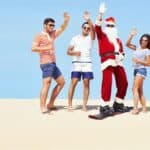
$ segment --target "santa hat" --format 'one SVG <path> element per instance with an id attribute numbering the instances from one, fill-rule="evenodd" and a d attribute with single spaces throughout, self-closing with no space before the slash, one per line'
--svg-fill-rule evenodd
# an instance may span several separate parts
<path id="1" fill-rule="evenodd" d="M 116 22 L 114 18 L 112 17 L 107 18 L 105 20 L 105 24 L 108 25 L 108 24 L 111 25 L 116 25 Z"/>

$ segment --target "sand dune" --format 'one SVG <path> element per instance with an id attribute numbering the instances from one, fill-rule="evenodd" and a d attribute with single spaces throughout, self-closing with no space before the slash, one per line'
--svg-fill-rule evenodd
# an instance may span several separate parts
<path id="1" fill-rule="evenodd" d="M 88 114 L 93 113 L 98 113 L 99 100 L 89 100 L 89 110 L 86 112 L 81 111 L 82 101 L 78 100 L 73 101 L 75 108 L 74 112 L 68 112 L 66 108 L 67 104 L 67 100 L 56 100 L 56 104 L 59 109 L 51 115 L 44 115 L 40 113 L 39 108 L 39 100 L 27 100 L 5 99 L 6 100 L 0 99 L 0 119 L 1 117 L 0 126 L 0 150 L 149 150 L 150 148 L 149 144 L 150 130 L 150 110 L 147 114 L 141 113 L 135 116 L 130 113 L 123 114 L 100 121 L 101 120 L 92 120 L 87 118 Z M 132 101 L 126 101 L 126 104 L 132 105 Z M 150 102 L 148 102 L 148 106 L 150 106 Z"/>

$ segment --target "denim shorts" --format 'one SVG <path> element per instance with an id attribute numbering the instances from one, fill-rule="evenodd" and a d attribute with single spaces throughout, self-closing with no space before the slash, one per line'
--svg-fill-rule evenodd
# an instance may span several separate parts
<path id="1" fill-rule="evenodd" d="M 146 68 L 140 68 L 138 69 L 134 69 L 134 76 L 138 75 L 144 77 L 144 79 L 147 75 L 147 71 Z"/>
<path id="2" fill-rule="evenodd" d="M 93 73 L 94 72 L 83 72 L 73 71 L 71 74 L 71 78 L 78 78 L 80 81 L 82 76 L 83 81 L 85 79 L 93 79 L 94 78 Z"/>
<path id="3" fill-rule="evenodd" d="M 40 67 L 42 71 L 42 77 L 44 78 L 51 77 L 55 79 L 56 79 L 61 75 L 62 75 L 61 71 L 59 69 L 56 65 L 56 63 L 48 63 L 46 64 L 41 64 Z"/>

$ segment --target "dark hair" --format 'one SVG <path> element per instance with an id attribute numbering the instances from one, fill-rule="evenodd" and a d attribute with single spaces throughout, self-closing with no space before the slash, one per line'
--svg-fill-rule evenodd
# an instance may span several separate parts
<path id="1" fill-rule="evenodd" d="M 142 42 L 143 37 L 146 37 L 148 41 L 147 48 L 150 49 L 150 35 L 148 34 L 143 34 L 140 39 L 139 43 L 141 44 Z"/>
<path id="2" fill-rule="evenodd" d="M 88 23 L 88 22 L 84 22 L 82 25 L 82 29 L 86 23 L 87 25 Z"/>
<path id="3" fill-rule="evenodd" d="M 45 18 L 43 22 L 43 24 L 47 25 L 49 22 L 55 23 L 55 20 L 51 18 Z"/>

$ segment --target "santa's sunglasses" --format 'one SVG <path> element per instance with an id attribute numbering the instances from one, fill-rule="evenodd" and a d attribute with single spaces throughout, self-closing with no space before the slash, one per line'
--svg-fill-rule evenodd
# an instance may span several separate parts
<path id="1" fill-rule="evenodd" d="M 105 26 L 107 27 L 111 27 L 111 28 L 115 27 L 115 25 L 111 25 L 109 24 Z"/>

